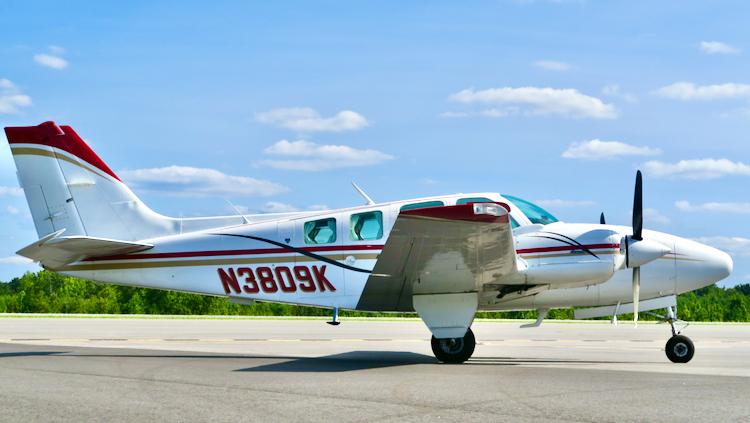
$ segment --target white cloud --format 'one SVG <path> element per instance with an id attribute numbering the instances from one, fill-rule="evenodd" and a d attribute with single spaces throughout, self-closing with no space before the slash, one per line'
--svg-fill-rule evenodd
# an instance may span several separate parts
<path id="1" fill-rule="evenodd" d="M 631 145 L 617 141 L 604 141 L 597 139 L 592 140 L 572 143 L 562 154 L 562 158 L 575 159 L 583 159 L 592 160 L 609 159 L 621 156 L 644 156 L 657 155 L 662 152 L 658 149 L 644 146 L 640 147 Z"/>
<path id="2" fill-rule="evenodd" d="M 58 70 L 62 70 L 68 66 L 68 61 L 58 56 L 47 54 L 34 54 L 34 60 L 39 64 L 43 66 Z"/>
<path id="3" fill-rule="evenodd" d="M 652 176 L 659 177 L 666 177 L 688 179 L 713 179 L 728 175 L 742 175 L 746 176 L 750 175 L 750 166 L 741 162 L 734 162 L 727 159 L 696 159 L 694 160 L 682 160 L 676 163 L 669 163 L 658 161 L 648 161 L 643 166 L 644 170 Z"/>
<path id="4" fill-rule="evenodd" d="M 730 99 L 745 99 L 750 98 L 750 84 L 734 83 L 729 83 L 700 86 L 690 82 L 678 82 L 662 87 L 655 91 L 655 94 L 667 98 L 688 101 L 698 100 L 699 101 L 706 101 Z"/>
<path id="5" fill-rule="evenodd" d="M 671 219 L 663 214 L 657 210 L 652 208 L 645 208 L 643 211 L 643 216 L 645 221 L 651 223 L 657 224 L 666 225 L 671 223 Z"/>
<path id="6" fill-rule="evenodd" d="M 734 202 L 709 202 L 701 204 L 692 204 L 688 201 L 683 200 L 675 202 L 675 207 L 682 211 L 691 212 L 706 212 L 725 213 L 746 214 L 750 214 L 750 203 Z"/>
<path id="7" fill-rule="evenodd" d="M 702 237 L 692 238 L 694 241 L 715 247 L 728 253 L 735 256 L 750 256 L 750 239 L 742 237 L 712 236 Z"/>
<path id="8" fill-rule="evenodd" d="M 535 66 L 546 70 L 557 71 L 568 71 L 572 66 L 567 63 L 559 61 L 545 60 L 539 60 L 534 63 Z"/>
<path id="9" fill-rule="evenodd" d="M 385 161 L 393 159 L 393 156 L 371 149 L 358 149 L 345 145 L 323 145 L 304 140 L 289 141 L 281 140 L 264 150 L 264 154 L 289 157 L 291 159 L 277 160 L 266 160 L 261 163 L 277 169 L 306 171 L 318 171 L 349 167 L 357 167 L 375 165 Z"/>
<path id="10" fill-rule="evenodd" d="M 700 41 L 699 47 L 702 51 L 708 54 L 738 54 L 742 51 L 740 49 L 725 43 L 720 42 L 716 41 Z"/>
<path id="11" fill-rule="evenodd" d="M 0 264 L 13 265 L 30 265 L 34 263 L 33 261 L 27 258 L 17 255 L 5 257 L 0 258 Z"/>
<path id="12" fill-rule="evenodd" d="M 0 78 L 0 114 L 11 114 L 18 113 L 20 108 L 30 106 L 32 103 L 31 98 L 27 95 L 23 94 L 18 87 L 9 80 L 4 78 Z"/>
<path id="13" fill-rule="evenodd" d="M 527 115 L 556 115 L 573 118 L 585 118 L 608 119 L 617 117 L 617 111 L 613 104 L 606 104 L 597 98 L 583 94 L 574 89 L 563 89 L 531 87 L 503 87 L 483 90 L 466 89 L 451 95 L 450 100 L 457 102 L 469 104 L 475 103 L 488 104 L 496 104 L 526 108 L 522 112 Z"/>
<path id="14" fill-rule="evenodd" d="M 630 103 L 634 103 L 638 101 L 637 97 L 631 93 L 623 92 L 618 84 L 610 84 L 602 87 L 602 94 L 608 96 L 622 99 Z"/>
<path id="15" fill-rule="evenodd" d="M 213 196 L 266 196 L 288 191 L 286 187 L 272 182 L 248 177 L 228 175 L 214 169 L 172 165 L 167 167 L 130 170 L 121 171 L 120 173 L 126 181 L 136 187 L 144 190 L 178 196 L 206 197 Z"/>
<path id="16" fill-rule="evenodd" d="M 596 204 L 594 201 L 586 200 L 575 200 L 553 199 L 542 199 L 540 200 L 536 200 L 536 204 L 542 207 L 547 208 L 566 208 L 589 207 L 593 206 Z"/>
<path id="17" fill-rule="evenodd" d="M 20 213 L 20 210 L 14 206 L 8 205 L 5 209 L 8 214 L 15 215 Z"/>
<path id="18" fill-rule="evenodd" d="M 23 191 L 20 187 L 16 187 L 0 186 L 0 197 L 9 196 L 21 196 L 23 195 Z"/>
<path id="19" fill-rule="evenodd" d="M 286 213 L 299 211 L 298 208 L 289 204 L 278 202 L 270 201 L 265 203 L 262 209 L 262 213 Z"/>
<path id="20" fill-rule="evenodd" d="M 341 111 L 331 117 L 323 118 L 315 109 L 304 107 L 297 107 L 293 108 L 278 108 L 265 112 L 256 114 L 256 120 L 261 123 L 273 125 L 302 132 L 338 132 L 356 130 L 361 129 L 369 125 L 367 119 L 358 113 L 348 110 Z"/>

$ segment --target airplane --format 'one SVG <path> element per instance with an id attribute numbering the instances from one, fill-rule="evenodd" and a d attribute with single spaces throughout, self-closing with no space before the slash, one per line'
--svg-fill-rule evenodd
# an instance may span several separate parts
<path id="1" fill-rule="evenodd" d="M 532 326 L 539 326 L 550 309 L 575 307 L 575 318 L 611 317 L 632 312 L 636 325 L 640 311 L 665 309 L 672 333 L 664 348 L 669 361 L 684 364 L 692 359 L 695 349 L 692 341 L 677 330 L 676 295 L 719 282 L 730 274 L 734 263 L 727 253 L 682 237 L 643 228 L 642 174 L 637 172 L 631 227 L 606 224 L 603 213 L 598 224 L 563 223 L 539 206 L 520 198 L 491 192 L 446 195 L 377 203 L 355 185 L 367 204 L 335 210 L 190 218 L 166 217 L 147 207 L 71 127 L 49 121 L 36 126 L 4 128 L 39 239 L 17 252 L 51 271 L 106 283 L 179 291 L 224 297 L 241 304 L 264 301 L 323 307 L 333 310 L 332 324 L 339 324 L 338 310 L 416 312 L 432 334 L 431 347 L 438 362 L 461 363 L 472 357 L 476 343 L 471 327 L 477 311 L 537 310 L 539 318 Z"/>

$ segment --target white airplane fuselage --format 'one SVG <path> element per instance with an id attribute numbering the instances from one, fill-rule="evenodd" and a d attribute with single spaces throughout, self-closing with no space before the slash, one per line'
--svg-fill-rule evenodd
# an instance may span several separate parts
<path id="1" fill-rule="evenodd" d="M 521 225 L 515 229 L 516 251 L 531 275 L 538 269 L 546 276 L 533 285 L 542 285 L 530 295 L 525 291 L 512 292 L 498 298 L 498 291 L 487 287 L 480 297 L 479 308 L 483 310 L 511 310 L 608 305 L 632 301 L 630 269 L 616 269 L 616 259 L 622 256 L 621 238 L 632 230 L 628 227 L 611 225 L 554 223 L 547 225 L 532 225 L 518 208 L 497 193 L 475 193 L 424 198 L 322 212 L 246 217 L 251 222 L 257 218 L 266 221 L 143 240 L 155 246 L 145 252 L 77 262 L 57 270 L 68 275 L 123 285 L 142 286 L 229 297 L 239 302 L 257 300 L 357 310 L 386 311 L 413 311 L 407 308 L 381 307 L 361 307 L 362 303 L 379 302 L 363 297 L 368 279 L 402 205 L 439 200 L 448 206 L 463 198 L 486 198 L 510 206 L 510 215 Z M 641 300 L 683 293 L 709 285 L 726 277 L 731 269 L 731 259 L 723 252 L 690 240 L 654 231 L 646 231 L 650 239 L 655 239 L 673 248 L 670 253 L 643 266 L 641 272 Z M 383 214 L 384 231 L 381 240 L 353 241 L 349 239 L 349 221 L 351 214 L 380 210 Z M 337 242 L 323 245 L 306 245 L 302 238 L 304 222 L 334 217 L 337 223 Z M 600 258 L 607 258 L 606 265 L 612 272 L 601 269 L 601 260 L 575 247 L 547 238 L 535 237 L 541 232 L 558 234 L 578 240 Z M 589 265 L 596 266 L 583 280 L 581 271 Z M 529 284 L 510 279 L 509 284 L 521 287 Z"/>

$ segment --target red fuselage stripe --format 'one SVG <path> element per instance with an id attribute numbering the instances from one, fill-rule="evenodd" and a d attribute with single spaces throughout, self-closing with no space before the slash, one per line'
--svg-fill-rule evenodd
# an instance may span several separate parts
<path id="1" fill-rule="evenodd" d="M 201 251 L 161 253 L 141 254 L 133 254 L 117 255 L 93 258 L 84 260 L 86 261 L 121 260 L 144 259 L 179 258 L 205 257 L 216 256 L 253 255 L 288 253 L 294 253 L 294 250 L 285 248 L 264 248 L 260 249 L 226 250 Z M 372 250 L 382 250 L 383 245 L 350 245 L 348 246 L 333 246 L 305 247 L 299 249 L 309 252 L 353 251 Z"/>
<path id="2" fill-rule="evenodd" d="M 175 258 L 186 258 L 220 256 L 257 255 L 287 253 L 293 253 L 296 251 L 286 248 L 265 248 L 261 249 L 223 250 L 180 252 L 117 255 L 93 258 L 84 260 L 85 261 L 102 261 Z M 310 252 L 358 251 L 363 251 L 382 250 L 384 245 L 343 245 L 341 246 L 329 246 L 309 247 L 301 248 L 302 250 Z M 569 251 L 580 250 L 582 247 L 575 246 L 555 246 L 553 247 L 545 247 L 522 249 L 516 250 L 517 254 L 541 253 L 548 252 Z M 582 246 L 588 249 L 619 249 L 620 244 L 591 244 Z"/>

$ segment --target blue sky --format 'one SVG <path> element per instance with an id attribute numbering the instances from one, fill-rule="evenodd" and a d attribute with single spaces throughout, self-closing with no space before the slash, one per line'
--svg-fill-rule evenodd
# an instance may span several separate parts
<path id="1" fill-rule="evenodd" d="M 73 126 L 151 207 L 164 214 L 189 216 L 231 213 L 225 198 L 250 212 L 348 206 L 362 202 L 348 184 L 355 179 L 376 201 L 471 191 L 505 192 L 539 202 L 567 222 L 594 222 L 602 210 L 613 223 L 629 223 L 635 169 L 644 170 L 646 227 L 701 240 L 733 253 L 736 268 L 726 285 L 750 280 L 750 200 L 746 186 L 750 180 L 750 78 L 750 32 L 747 2 L 624 2 L 563 1 L 423 2 L 158 2 L 27 2 L 8 0 L 0 3 L 0 126 L 37 124 L 48 119 Z M 0 280 L 7 280 L 35 267 L 12 257 L 15 250 L 37 239 L 24 200 L 19 194 L 7 143 L 1 143 L 0 158 Z"/>

